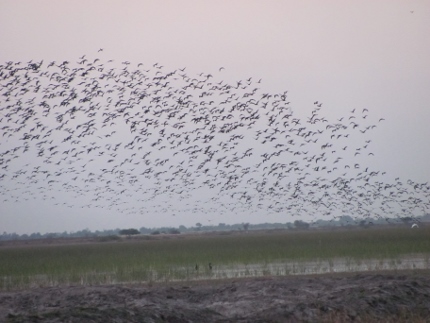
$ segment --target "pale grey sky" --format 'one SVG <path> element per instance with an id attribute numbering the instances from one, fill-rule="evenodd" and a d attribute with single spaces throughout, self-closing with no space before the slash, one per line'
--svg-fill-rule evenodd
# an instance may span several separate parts
<path id="1" fill-rule="evenodd" d="M 43 71 L 52 60 L 58 65 L 65 60 L 76 68 L 83 54 L 90 60 L 97 58 L 106 66 L 120 70 L 125 67 L 121 62 L 130 61 L 129 70 L 147 69 L 153 78 L 160 64 L 164 73 L 183 70 L 191 78 L 200 78 L 199 73 L 213 74 L 211 81 L 233 84 L 252 78 L 252 87 L 258 87 L 259 94 L 288 92 L 289 106 L 305 127 L 311 128 L 305 121 L 315 107 L 315 100 L 323 103 L 318 115 L 336 123 L 340 118 L 350 118 L 352 109 L 361 114 L 364 108 L 369 111 L 369 117 L 360 121 L 378 125 L 370 134 L 350 138 L 341 144 L 357 147 L 370 140 L 368 151 L 373 153 L 359 160 L 360 167 L 387 173 L 374 181 L 393 183 L 397 177 L 406 187 L 408 180 L 422 184 L 430 180 L 430 129 L 428 125 L 430 120 L 430 5 L 428 1 L 189 1 L 2 1 L 0 5 L 0 63 L 13 62 L 44 61 Z M 104 177 L 103 187 L 111 185 L 112 192 L 97 195 L 98 182 L 91 182 L 86 193 L 84 177 L 73 181 L 78 167 L 83 168 L 85 164 L 74 164 L 72 174 L 59 176 L 63 184 L 82 181 L 76 186 L 85 193 L 76 197 L 62 186 L 47 189 L 48 181 L 42 176 L 33 184 L 27 177 L 40 164 L 37 155 L 19 151 L 0 174 L 6 174 L 0 181 L 0 231 L 20 233 L 106 229 L 127 227 L 208 224 L 247 222 L 292 222 L 296 219 L 329 218 L 320 208 L 310 211 L 274 211 L 282 199 L 279 195 L 269 197 L 260 204 L 256 201 L 249 210 L 229 205 L 246 189 L 250 195 L 256 185 L 243 183 L 231 191 L 212 204 L 214 190 L 193 187 L 188 196 L 178 194 L 184 179 L 176 183 L 174 197 L 163 193 L 147 201 L 157 184 L 161 191 L 167 187 L 168 183 L 156 184 L 157 178 L 138 179 L 146 187 L 127 186 L 129 196 L 121 198 L 121 205 L 108 207 L 111 200 L 118 195 L 117 176 L 107 185 L 108 177 Z M 106 127 L 81 145 L 94 141 L 105 149 L 110 139 L 113 143 L 130 141 L 128 130 L 117 126 L 115 135 L 106 139 Z M 255 148 L 254 156 L 264 153 L 267 146 L 255 147 L 250 132 L 244 130 L 245 140 L 230 151 L 241 154 L 249 147 Z M 153 160 L 169 158 L 173 170 L 181 160 L 173 162 L 173 151 L 152 148 Z M 0 138 L 0 154 L 23 143 L 20 137 Z M 422 199 L 419 212 L 416 208 L 414 214 L 428 210 L 428 195 L 415 192 L 407 195 Z M 0 128 L 12 125 L 6 118 L 6 97 L 2 95 Z M 90 163 L 96 177 L 106 164 L 97 160 Z M 53 176 L 66 168 L 41 163 Z M 353 165 L 357 162 L 354 156 L 337 154 Z M 265 173 L 262 166 L 255 174 L 261 182 Z M 252 160 L 237 167 L 255 169 Z M 214 164 L 209 174 L 223 176 Z M 277 163 L 289 163 L 288 156 L 280 156 Z M 203 174 L 196 182 L 202 185 L 206 178 Z M 188 120 L 187 129 L 199 126 Z M 54 128 L 55 122 L 53 118 L 45 121 Z M 75 126 L 88 120 L 70 121 Z M 59 147 L 59 155 L 70 146 Z M 125 156 L 118 163 L 132 156 L 122 152 Z M 28 92 L 23 101 L 33 98 Z M 99 197 L 97 206 L 90 200 Z M 19 169 L 27 170 L 27 174 L 19 174 Z M 288 185 L 288 179 L 283 179 L 281 185 Z M 394 211 L 402 215 L 401 206 Z M 205 211 L 192 209 L 205 206 Z M 346 178 L 356 175 L 350 172 Z"/>

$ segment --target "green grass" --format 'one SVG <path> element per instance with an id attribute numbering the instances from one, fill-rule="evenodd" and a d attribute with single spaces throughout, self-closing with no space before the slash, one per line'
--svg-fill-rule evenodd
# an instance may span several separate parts
<path id="1" fill-rule="evenodd" d="M 188 236 L 182 239 L 128 240 L 69 245 L 41 245 L 12 247 L 0 246 L 0 289 L 17 288 L 25 288 L 30 286 L 68 284 L 91 284 L 178 279 L 194 279 L 196 274 L 194 267 L 196 263 L 200 265 L 199 273 L 209 275 L 207 265 L 209 261 L 219 268 L 227 268 L 238 265 L 266 264 L 284 262 L 295 262 L 327 260 L 343 258 L 360 262 L 369 259 L 397 259 L 406 255 L 430 255 L 430 228 L 422 228 L 414 230 L 405 227 L 395 229 L 379 229 L 299 232 L 285 231 L 266 233 L 256 233 L 250 232 L 246 234 Z"/>

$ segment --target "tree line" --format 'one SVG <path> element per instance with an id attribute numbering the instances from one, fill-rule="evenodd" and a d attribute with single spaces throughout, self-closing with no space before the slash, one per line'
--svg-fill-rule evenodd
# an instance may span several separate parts
<path id="1" fill-rule="evenodd" d="M 21 234 L 3 232 L 0 236 L 0 241 L 13 240 L 53 239 L 54 238 L 85 238 L 96 237 L 129 236 L 139 234 L 150 234 L 154 235 L 163 234 L 177 234 L 191 232 L 226 231 L 246 231 L 251 230 L 274 229 L 304 230 L 312 228 L 323 227 L 356 226 L 364 228 L 368 228 L 374 225 L 389 224 L 400 224 L 411 225 L 419 220 L 423 221 L 430 222 L 430 213 L 419 218 L 405 217 L 395 218 L 380 218 L 376 219 L 372 218 L 358 219 L 354 219 L 348 215 L 329 220 L 318 220 L 311 222 L 296 220 L 294 222 L 280 223 L 262 223 L 258 224 L 242 223 L 231 224 L 221 223 L 217 225 L 204 225 L 198 222 L 195 226 L 187 227 L 181 224 L 178 228 L 172 227 L 164 227 L 152 228 L 142 227 L 139 229 L 132 228 L 124 229 L 97 230 L 93 231 L 85 229 L 74 232 L 67 231 L 54 233 L 46 233 L 42 234 L 38 232 L 29 234 Z"/>

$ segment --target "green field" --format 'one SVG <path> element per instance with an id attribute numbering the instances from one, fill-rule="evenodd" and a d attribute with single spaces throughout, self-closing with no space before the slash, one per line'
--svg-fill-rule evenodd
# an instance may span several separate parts
<path id="1" fill-rule="evenodd" d="M 331 271 L 322 267 L 326 264 L 333 267 L 337 260 L 342 259 L 348 262 L 350 270 L 358 270 L 363 263 L 370 260 L 391 261 L 392 269 L 397 269 L 406 257 L 417 257 L 429 264 L 430 248 L 430 228 L 411 229 L 407 228 L 373 228 L 375 229 L 324 231 L 285 231 L 187 235 L 154 238 L 147 236 L 103 242 L 43 245 L 37 242 L 16 246 L 0 245 L 0 290 L 42 286 L 165 281 L 233 277 L 252 276 L 264 274 L 283 274 L 306 273 L 306 267 L 312 262 L 314 266 L 320 266 L 323 271 Z M 213 264 L 212 271 L 208 267 L 209 262 Z M 277 264 L 276 271 L 270 265 Z M 200 270 L 194 269 L 197 263 Z"/>

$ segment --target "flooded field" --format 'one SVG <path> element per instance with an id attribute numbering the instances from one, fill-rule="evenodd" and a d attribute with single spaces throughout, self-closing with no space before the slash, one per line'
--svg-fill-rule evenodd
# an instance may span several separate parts
<path id="1" fill-rule="evenodd" d="M 401 270 L 430 269 L 430 243 L 428 236 L 430 229 L 426 228 L 416 231 L 404 228 L 395 229 L 324 231 L 293 232 L 289 231 L 273 232 L 251 232 L 247 234 L 233 233 L 229 235 L 218 235 L 214 234 L 166 236 L 156 237 L 144 236 L 134 239 L 111 242 L 85 241 L 81 243 L 65 241 L 59 241 L 48 244 L 37 241 L 21 244 L 0 244 L 0 256 L 2 263 L 0 270 L 0 290 L 8 290 L 50 286 L 92 285 L 212 280 L 274 276 L 311 275 L 315 274 L 369 272 L 387 270 L 397 271 Z"/>
<path id="2" fill-rule="evenodd" d="M 366 259 L 362 260 L 341 258 L 315 261 L 288 261 L 269 263 L 213 265 L 211 270 L 209 267 L 196 269 L 191 267 L 175 267 L 165 270 L 159 270 L 144 268 L 134 268 L 120 271 L 102 272 L 89 272 L 82 274 L 78 277 L 65 275 L 46 275 L 42 274 L 24 277 L 19 280 L 11 276 L 2 276 L 2 285 L 4 289 L 22 288 L 27 285 L 32 288 L 37 287 L 46 287 L 76 285 L 122 284 L 137 283 L 160 283 L 201 281 L 246 278 L 252 278 L 278 276 L 311 275 L 342 273 L 356 273 L 388 271 L 421 270 L 430 269 L 430 260 L 428 255 L 415 255 L 392 259 Z"/>

